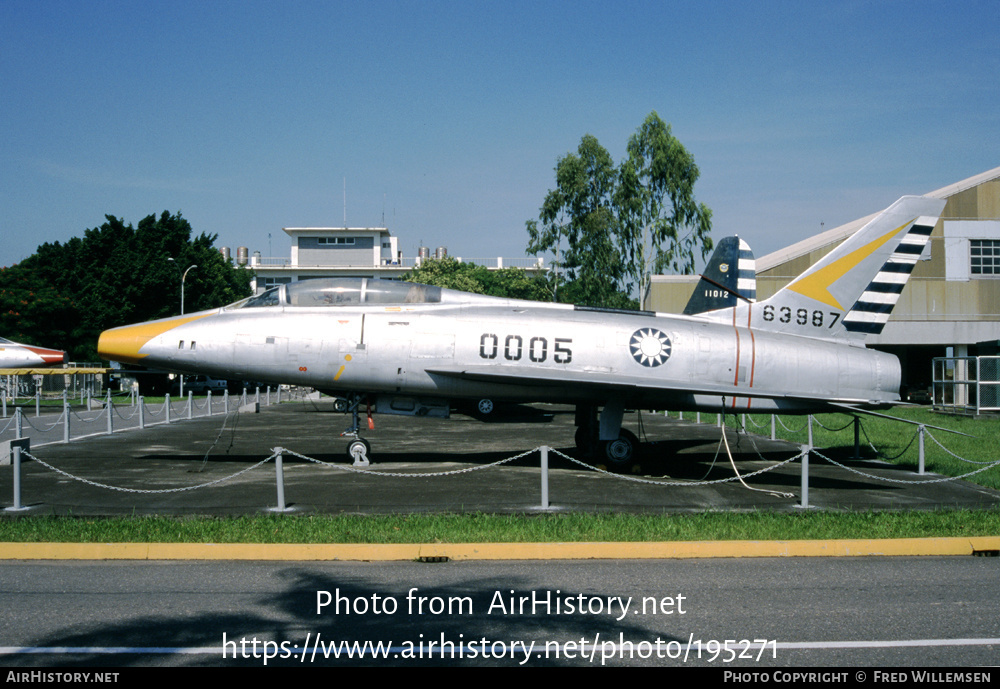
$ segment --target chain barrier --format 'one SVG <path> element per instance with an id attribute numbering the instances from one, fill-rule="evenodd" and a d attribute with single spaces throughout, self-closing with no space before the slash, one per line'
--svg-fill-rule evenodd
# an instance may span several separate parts
<path id="1" fill-rule="evenodd" d="M 172 489 L 133 489 L 105 484 L 81 477 L 76 476 L 49 464 L 27 452 L 22 450 L 22 455 L 59 474 L 73 480 L 89 485 L 119 492 L 145 494 L 162 494 L 183 492 L 211 486 L 230 480 L 255 469 L 274 459 L 277 454 L 273 454 L 265 459 L 253 465 L 228 476 L 200 484 Z"/>
<path id="2" fill-rule="evenodd" d="M 146 411 L 145 413 L 150 416 L 154 417 L 161 414 L 165 415 L 166 407 L 165 401 L 160 407 L 158 411 L 154 411 L 152 407 L 148 404 L 146 404 L 144 399 L 143 403 Z"/>
<path id="3" fill-rule="evenodd" d="M 853 425 L 855 419 L 851 418 L 844 426 L 835 429 L 827 426 L 820 421 L 818 417 L 814 416 L 814 421 L 822 428 L 828 431 L 833 432 L 838 432 L 843 430 Z"/>
<path id="4" fill-rule="evenodd" d="M 22 422 L 26 423 L 32 429 L 39 432 L 47 432 L 62 424 L 62 420 L 65 414 L 60 414 L 54 422 L 47 428 L 39 428 L 32 423 L 29 416 L 22 414 Z"/>
<path id="5" fill-rule="evenodd" d="M 739 476 L 708 481 L 665 481 L 653 479 L 648 479 L 618 474 L 591 465 L 563 453 L 550 447 L 550 453 L 564 458 L 587 469 L 612 477 L 631 482 L 665 486 L 684 486 L 711 485 L 731 482 L 739 480 Z M 802 457 L 804 453 L 800 452 L 798 455 L 751 473 L 742 476 L 748 478 L 771 471 Z"/>
<path id="6" fill-rule="evenodd" d="M 781 427 L 787 431 L 791 433 L 800 433 L 806 430 L 808 422 L 804 423 L 800 429 L 795 430 L 788 427 L 783 421 L 782 416 L 776 415 L 777 420 Z"/>
<path id="7" fill-rule="evenodd" d="M 747 413 L 746 417 L 755 428 L 765 428 L 769 429 L 769 425 L 763 425 L 759 424 L 753 419 L 753 415 Z"/>
<path id="8" fill-rule="evenodd" d="M 6 424 L 0 432 L 0 434 L 5 433 L 15 421 L 16 414 L 10 417 Z"/>
<path id="9" fill-rule="evenodd" d="M 925 431 L 944 452 L 961 461 L 984 466 L 959 476 L 920 480 L 898 479 L 882 477 L 850 467 L 818 452 L 815 447 L 803 450 L 787 459 L 775 462 L 765 457 L 757 445 L 754 435 L 747 432 L 746 423 L 737 421 L 736 431 L 747 437 L 754 451 L 760 460 L 773 463 L 756 471 L 741 476 L 738 472 L 733 477 L 711 480 L 666 480 L 618 474 L 592 465 L 550 447 L 549 452 L 585 469 L 628 482 L 668 487 L 689 487 L 722 484 L 751 478 L 779 468 L 812 454 L 855 475 L 888 483 L 903 484 L 941 483 L 965 479 L 1000 465 L 1000 461 L 981 462 L 962 458 L 949 450 L 923 426 Z M 541 446 L 513 456 L 486 464 L 453 470 L 416 473 L 381 471 L 319 460 L 286 448 L 274 448 L 270 456 L 231 475 L 196 485 L 167 489 L 133 489 L 105 484 L 71 474 L 49 464 L 26 451 L 24 455 L 44 467 L 67 478 L 100 488 L 128 493 L 147 494 L 159 494 L 183 492 L 216 485 L 233 479 L 260 467 L 280 455 L 292 456 L 312 463 L 353 473 L 396 478 L 427 478 L 460 475 L 501 466 L 541 451 Z M 890 460 L 898 459 L 909 450 L 920 433 L 919 427 L 899 454 L 891 457 L 880 452 L 874 445 L 862 422 L 860 427 L 868 444 L 878 457 Z M 101 419 L 103 412 L 88 421 L 68 408 L 45 430 L 33 425 L 26 415 L 21 418 L 34 430 L 44 432 L 51 430 L 64 422 L 67 411 L 71 412 L 82 422 L 95 422 Z M 834 429 L 817 422 L 824 429 L 833 432 L 843 431 L 854 423 L 853 419 L 842 427 Z M 807 423 L 799 430 L 789 429 L 777 415 L 781 427 L 791 433 L 799 433 L 806 428 Z M 141 408 L 137 405 L 128 418 L 116 410 L 120 418 L 127 420 L 133 418 Z M 8 430 L 16 417 L 11 417 L 1 432 Z M 760 428 L 751 415 L 746 415 L 750 424 Z M 168 404 L 166 399 L 159 413 L 166 413 Z M 211 408 L 207 397 L 203 408 L 208 407 L 211 416 Z M 308 401 L 303 397 L 292 397 L 298 401 Z M 156 414 L 146 406 L 149 416 Z M 227 425 L 224 421 L 220 437 Z M 104 407 L 109 413 L 112 407 Z M 140 398 L 139 405 L 145 404 Z"/>
<path id="10" fill-rule="evenodd" d="M 964 479 L 982 472 L 994 467 L 1000 465 L 1000 459 L 990 464 L 960 476 L 947 477 L 943 477 L 935 479 L 919 480 L 907 480 L 886 478 L 863 472 L 847 466 L 821 454 L 813 448 L 812 453 L 829 462 L 852 473 L 865 477 L 891 483 L 908 484 L 918 484 L 941 483 Z"/>
<path id="11" fill-rule="evenodd" d="M 120 409 L 124 408 L 125 405 L 113 405 L 112 408 L 117 416 L 121 419 L 126 421 L 130 420 L 136 416 L 138 412 L 137 408 L 133 406 L 131 413 L 127 416 L 123 415 Z"/>
<path id="12" fill-rule="evenodd" d="M 866 441 L 871 448 L 873 452 L 875 452 L 877 457 L 891 461 L 897 459 L 907 452 L 912 445 L 914 441 L 919 435 L 919 426 L 911 437 L 909 441 L 902 451 L 898 455 L 892 456 L 887 455 L 878 450 L 873 443 L 870 438 L 863 422 L 860 426 Z"/>
<path id="13" fill-rule="evenodd" d="M 107 407 L 104 407 L 96 416 L 90 419 L 85 418 L 71 408 L 70 409 L 72 416 L 78 420 L 83 423 L 88 423 L 95 422 L 99 420 L 104 416 L 104 412 L 107 411 Z"/>
<path id="14" fill-rule="evenodd" d="M 317 464 L 355 473 L 398 478 L 421 478 L 456 475 L 487 469 L 509 463 L 538 451 L 541 448 L 536 448 L 511 457 L 488 464 L 449 471 L 418 473 L 411 472 L 407 473 L 385 472 L 368 469 L 362 469 L 352 466 L 327 462 L 303 455 L 286 448 L 281 448 L 282 454 L 287 454 Z"/>
<path id="15" fill-rule="evenodd" d="M 925 427 L 925 434 L 931 438 L 937 446 L 941 448 L 947 454 L 960 461 L 976 465 L 994 465 L 998 462 L 972 460 L 961 457 L 946 448 L 931 434 L 930 430 Z"/>

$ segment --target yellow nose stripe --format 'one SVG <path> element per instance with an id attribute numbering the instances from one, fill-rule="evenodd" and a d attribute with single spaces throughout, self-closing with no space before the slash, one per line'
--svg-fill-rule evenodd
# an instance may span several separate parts
<path id="1" fill-rule="evenodd" d="M 148 354 L 141 354 L 139 350 L 149 341 L 159 335 L 183 324 L 212 315 L 203 313 L 198 315 L 164 319 L 137 325 L 126 326 L 105 331 L 100 336 L 98 344 L 98 354 L 102 359 L 130 363 L 137 363 Z"/>

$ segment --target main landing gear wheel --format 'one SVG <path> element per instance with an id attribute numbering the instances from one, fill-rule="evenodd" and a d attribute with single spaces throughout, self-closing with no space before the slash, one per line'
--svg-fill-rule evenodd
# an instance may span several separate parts
<path id="1" fill-rule="evenodd" d="M 490 416 L 495 410 L 495 406 L 493 400 L 489 398 L 483 398 L 478 401 L 476 409 L 479 416 L 483 418 Z"/>
<path id="2" fill-rule="evenodd" d="M 347 447 L 347 454 L 349 458 L 353 460 L 353 466 L 369 466 L 370 443 L 366 440 L 362 438 L 356 438 L 351 440 Z"/>
<path id="3" fill-rule="evenodd" d="M 628 473 L 635 463 L 639 444 L 638 438 L 628 430 L 621 429 L 618 439 L 599 442 L 599 460 L 605 462 L 609 470 L 618 473 Z"/>
<path id="4" fill-rule="evenodd" d="M 346 413 L 349 409 L 349 401 L 345 399 L 341 398 L 336 398 L 334 401 L 334 411 L 341 413 Z"/>

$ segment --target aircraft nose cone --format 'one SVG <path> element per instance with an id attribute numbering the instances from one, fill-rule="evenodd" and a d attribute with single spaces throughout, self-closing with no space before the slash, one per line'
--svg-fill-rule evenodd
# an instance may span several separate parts
<path id="1" fill-rule="evenodd" d="M 46 365 L 59 364 L 63 363 L 65 360 L 65 352 L 56 350 L 40 349 L 36 349 L 35 351 L 42 359 Z"/>
<path id="2" fill-rule="evenodd" d="M 213 312 L 202 312 L 193 315 L 163 319 L 141 324 L 125 326 L 104 331 L 99 337 L 98 346 L 98 353 L 102 359 L 127 363 L 137 363 L 149 356 L 149 352 L 141 353 L 141 348 L 154 338 L 178 326 L 212 315 Z"/>
<path id="3" fill-rule="evenodd" d="M 40 358 L 45 366 L 64 363 L 65 357 L 64 351 L 24 345 L 25 349 L 31 352 Z"/>
<path id="4" fill-rule="evenodd" d="M 97 350 L 99 355 L 102 359 L 127 363 L 137 363 L 144 357 L 139 352 L 139 348 L 151 338 L 143 335 L 143 326 L 127 326 L 102 332 L 99 338 Z"/>

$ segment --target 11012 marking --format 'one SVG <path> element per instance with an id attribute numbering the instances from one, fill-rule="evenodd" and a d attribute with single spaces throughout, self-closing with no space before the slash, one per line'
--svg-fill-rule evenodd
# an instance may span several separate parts
<path id="1" fill-rule="evenodd" d="M 525 337 L 517 334 L 509 334 L 503 338 L 502 355 L 505 360 L 512 361 L 519 361 L 526 356 L 532 363 L 543 363 L 549 358 L 549 339 L 541 336 L 532 336 L 525 341 Z M 493 333 L 482 333 L 480 340 L 479 354 L 482 359 L 495 360 L 501 355 L 500 336 Z M 553 351 L 553 362 L 560 364 L 569 364 L 572 360 L 572 352 L 568 345 L 572 343 L 572 338 L 554 338 Z"/>

